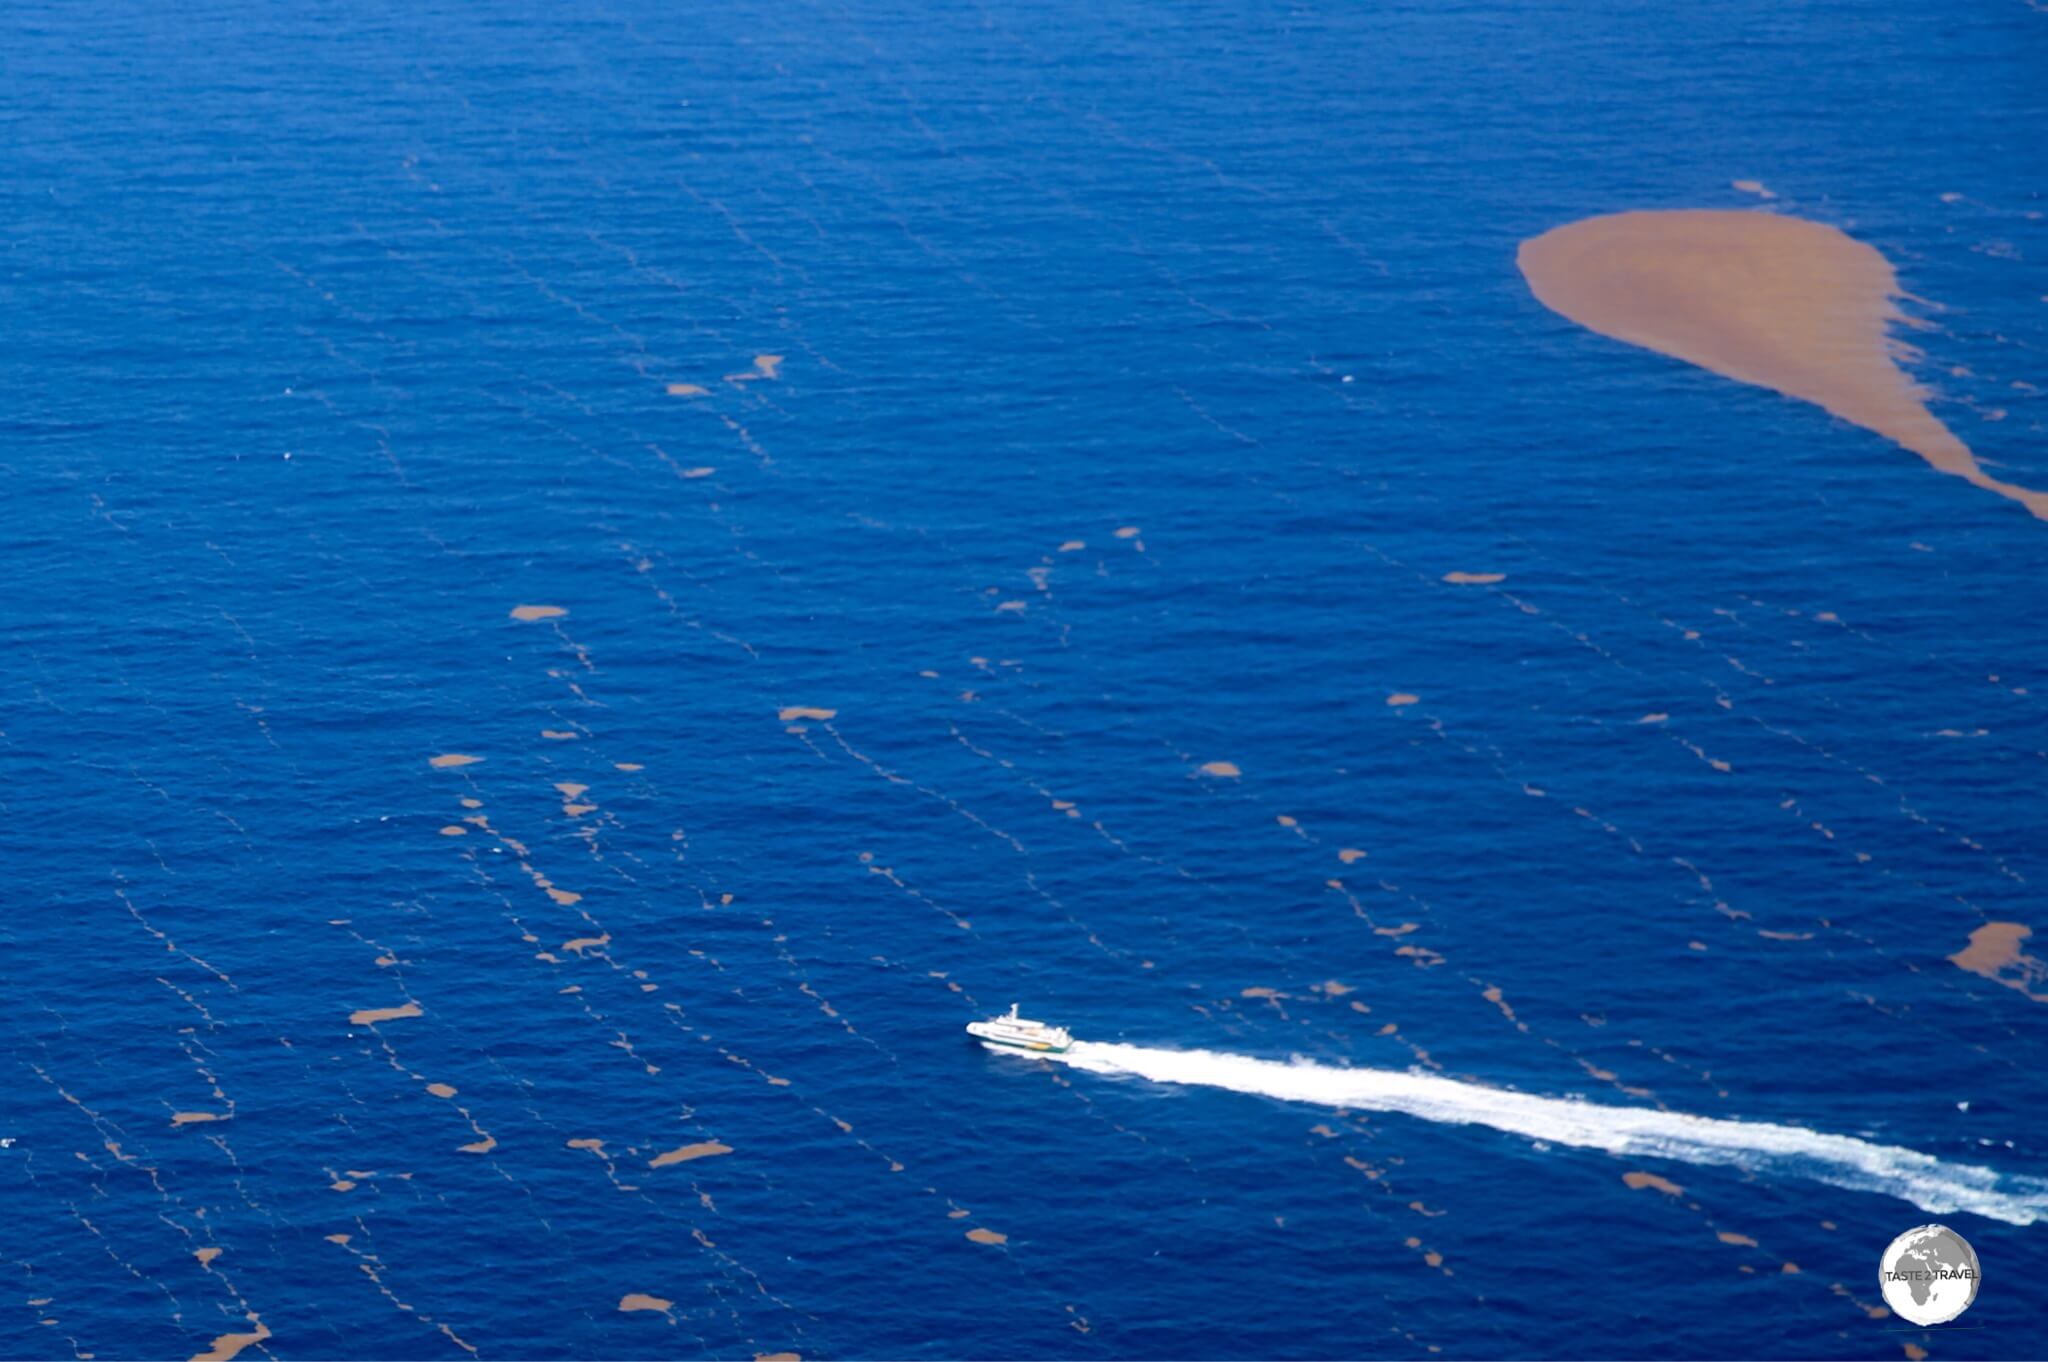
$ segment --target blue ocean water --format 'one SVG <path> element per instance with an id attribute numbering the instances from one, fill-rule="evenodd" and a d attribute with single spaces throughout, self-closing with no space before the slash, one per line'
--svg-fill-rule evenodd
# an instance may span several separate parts
<path id="1" fill-rule="evenodd" d="M 1514 247 L 1562 221 L 1633 208 L 1754 207 L 1837 224 L 1898 266 L 1935 411 L 2003 478 L 2048 486 L 2048 16 L 2038 4 L 1110 5 L 394 5 L 12 5 L 0 13 L 5 80 L 0 734 L 8 1098 L 0 1114 L 6 1356 L 639 1357 L 2013 1356 L 2039 1352 L 2048 1285 L 2048 987 L 2040 939 L 1994 979 L 1950 962 L 1988 922 L 2048 929 L 2048 525 L 1823 412 L 1579 330 L 1529 296 Z M 1933 1218 L 1975 1245 L 1985 1282 L 1956 1327 L 1916 1330 L 1879 1304 L 1880 1250 Z M 978 1050 L 959 1027 L 1013 1002 L 1146 1061 L 1059 1067 Z M 1785 1150 L 1603 1145 L 1610 1107 L 1791 1127 Z M 1476 1115 L 1496 1089 L 1593 1104 L 1578 1135 L 1546 1105 L 1520 1129 Z M 1175 1082 L 1135 1072 L 1164 1051 L 1301 1063 L 1285 1083 L 1199 1059 Z M 1455 1081 L 1384 1111 L 1359 1069 Z M 1931 1156 L 1931 1170 L 1830 1146 L 1825 1135 Z"/>

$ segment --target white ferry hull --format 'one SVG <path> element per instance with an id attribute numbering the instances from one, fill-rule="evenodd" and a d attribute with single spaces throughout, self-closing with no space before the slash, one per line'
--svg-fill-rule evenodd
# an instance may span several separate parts
<path id="1" fill-rule="evenodd" d="M 1057 1045 L 1045 1042 L 1029 1042 L 1018 1040 L 994 1038 L 969 1029 L 984 1047 L 994 1051 L 1033 1054 L 1065 1054 L 1070 1047 L 1066 1045 Z"/>
<path id="2" fill-rule="evenodd" d="M 1064 1029 L 1019 1016 L 1014 1005 L 1008 1014 L 967 1024 L 964 1029 L 987 1048 L 1027 1054 L 1054 1055 L 1066 1053 L 1073 1044 L 1071 1034 Z"/>

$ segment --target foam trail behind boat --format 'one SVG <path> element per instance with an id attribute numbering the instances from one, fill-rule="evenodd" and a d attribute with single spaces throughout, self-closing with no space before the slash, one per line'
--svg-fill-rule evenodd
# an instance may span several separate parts
<path id="1" fill-rule="evenodd" d="M 1999 1172 L 1987 1167 L 1949 1162 L 1912 1150 L 1788 1125 L 1714 1118 L 1519 1093 L 1417 1072 L 1325 1066 L 1301 1060 L 1285 1063 L 1206 1051 L 1177 1051 L 1118 1044 L 1078 1042 L 1062 1059 L 1076 1069 L 1186 1085 L 1208 1086 L 1333 1107 L 1398 1112 L 1438 1122 L 1481 1125 L 1543 1141 L 1629 1155 L 1803 1176 L 1848 1189 L 1900 1197 L 1933 1214 L 1966 1211 L 2019 1226 L 2048 1218 L 2048 1179 Z"/>

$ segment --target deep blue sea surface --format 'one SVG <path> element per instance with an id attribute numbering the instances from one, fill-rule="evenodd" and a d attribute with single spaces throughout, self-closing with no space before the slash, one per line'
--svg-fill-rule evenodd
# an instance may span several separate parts
<path id="1" fill-rule="evenodd" d="M 2039 3 L 1109 3 L 55 4 L 0 9 L 0 885 L 6 1096 L 0 1107 L 0 1355 L 32 1357 L 551 1357 L 2038 1356 L 2048 1298 L 2048 956 L 2038 934 L 1993 978 L 1950 962 L 1988 922 L 2048 928 L 2048 523 L 1822 411 L 1584 331 L 1536 303 L 1514 266 L 1520 240 L 1589 214 L 1681 206 L 1789 212 L 1839 226 L 1897 265 L 1934 409 L 2000 477 L 2048 486 L 2048 14 Z M 959 1028 L 1014 1001 L 1094 1042 L 1289 1062 L 1339 1089 L 1369 1069 L 1456 1079 L 1426 1110 L 1311 1100 L 991 1055 Z M 1934 1219 L 1969 1238 L 1985 1273 L 1976 1306 L 1946 1330 L 1885 1316 L 1877 1260 L 1893 1235 Z M 1777 1153 L 1602 1147 L 1613 1107 L 1790 1126 Z M 1601 1105 L 1578 1134 L 1467 1119 L 1505 1088 Z"/>

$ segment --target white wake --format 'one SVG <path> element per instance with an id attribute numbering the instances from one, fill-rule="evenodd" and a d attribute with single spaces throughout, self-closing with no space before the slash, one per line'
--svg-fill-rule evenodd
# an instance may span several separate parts
<path id="1" fill-rule="evenodd" d="M 1120 1044 L 1078 1042 L 1061 1058 L 1072 1068 L 1098 1073 L 1132 1075 L 1158 1082 L 1213 1087 L 1330 1107 L 1400 1113 L 1438 1122 L 1481 1125 L 1550 1143 L 1598 1149 L 1617 1154 L 1803 1176 L 1839 1187 L 1900 1197 L 1933 1214 L 1965 1211 L 2021 1226 L 2048 1218 L 2048 1179 L 2006 1174 L 1984 1166 L 1946 1162 L 1915 1150 L 1787 1125 L 1715 1118 L 1519 1093 L 1417 1072 L 1327 1066 L 1300 1060 L 1286 1063 L 1206 1051 L 1175 1051 Z"/>

